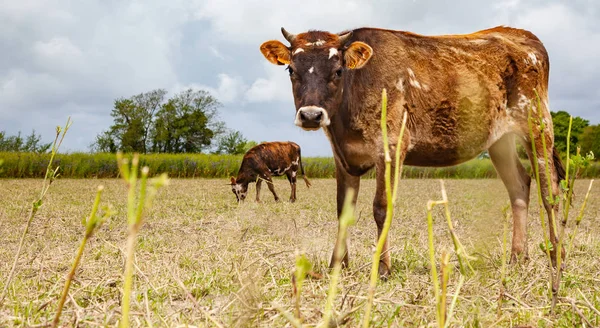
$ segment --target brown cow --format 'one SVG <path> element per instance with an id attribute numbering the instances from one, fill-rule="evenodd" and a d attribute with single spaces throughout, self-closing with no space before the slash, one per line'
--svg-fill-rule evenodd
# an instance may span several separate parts
<path id="1" fill-rule="evenodd" d="M 521 141 L 533 161 L 528 124 L 528 110 L 531 104 L 535 116 L 541 112 L 545 125 L 544 131 L 535 131 L 534 138 L 538 158 L 543 158 L 542 137 L 546 142 L 547 151 L 553 159 L 549 165 L 550 176 L 546 176 L 545 164 L 540 162 L 541 186 L 547 186 L 547 179 L 551 179 L 552 195 L 559 194 L 558 181 L 564 177 L 564 169 L 553 144 L 553 130 L 548 101 L 549 60 L 545 47 L 535 35 L 524 30 L 501 26 L 464 35 L 424 36 L 408 32 L 371 28 L 361 28 L 336 34 L 320 31 L 310 31 L 296 35 L 281 29 L 290 46 L 274 40 L 263 43 L 259 48 L 267 60 L 276 65 L 288 65 L 296 109 L 295 124 L 308 131 L 323 128 L 331 144 L 336 164 L 337 196 L 337 211 L 339 216 L 348 187 L 358 191 L 360 176 L 376 167 L 376 192 L 373 203 L 373 212 L 379 235 L 384 225 L 386 202 L 384 182 L 384 162 L 380 123 L 382 88 L 388 91 L 388 126 L 391 147 L 394 152 L 403 114 L 407 113 L 407 130 L 403 139 L 401 152 L 403 163 L 416 166 L 449 166 L 468 161 L 487 149 L 500 178 L 508 189 L 514 220 L 511 261 L 527 256 L 526 224 L 531 179 L 517 157 L 515 139 Z M 380 265 L 380 275 L 390 274 L 391 262 L 386 241 Z M 556 216 L 559 208 L 548 203 L 548 188 L 542 188 L 544 205 L 549 215 L 553 209 Z M 556 237 L 551 225 L 550 236 L 552 243 L 556 245 Z M 531 102 L 537 92 L 542 104 Z M 348 257 L 346 252 L 342 262 L 347 265 Z"/>
<path id="2" fill-rule="evenodd" d="M 231 177 L 232 192 L 236 195 L 238 202 L 243 201 L 247 195 L 249 183 L 256 182 L 256 201 L 260 203 L 260 192 L 262 180 L 266 181 L 269 189 L 274 195 L 275 201 L 279 201 L 273 185 L 272 176 L 280 176 L 285 174 L 291 186 L 291 191 L 290 202 L 295 202 L 296 198 L 296 179 L 298 168 L 300 168 L 302 176 L 308 188 L 311 184 L 305 175 L 301 159 L 301 150 L 299 145 L 293 142 L 264 142 L 247 151 L 243 158 L 241 166 L 238 172 L 237 178 Z"/>

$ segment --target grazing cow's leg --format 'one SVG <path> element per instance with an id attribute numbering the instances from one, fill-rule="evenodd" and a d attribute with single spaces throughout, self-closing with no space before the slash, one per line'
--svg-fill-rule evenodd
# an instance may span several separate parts
<path id="1" fill-rule="evenodd" d="M 279 201 L 279 198 L 276 193 L 274 188 L 273 181 L 270 175 L 266 175 L 265 173 L 265 178 L 267 185 L 269 189 L 272 193 L 276 202 Z"/>
<path id="2" fill-rule="evenodd" d="M 350 188 L 354 189 L 354 195 L 352 201 L 353 206 L 356 205 L 360 184 L 360 177 L 354 176 L 347 173 L 342 165 L 341 165 L 336 158 L 336 172 L 337 194 L 337 215 L 339 220 L 345 200 L 347 190 Z M 348 267 L 348 246 L 347 241 L 344 246 L 345 252 L 341 260 L 344 267 Z M 338 241 L 336 236 L 336 241 L 331 259 L 330 265 L 331 269 L 335 263 L 335 258 L 337 251 Z M 339 237 L 339 223 L 338 226 L 338 232 L 337 236 Z"/>
<path id="3" fill-rule="evenodd" d="M 513 134 L 509 134 L 504 136 L 492 145 L 488 150 L 491 159 L 508 192 L 511 204 L 513 216 L 513 232 L 511 258 L 511 262 L 515 263 L 519 258 L 528 259 L 527 240 L 527 221 L 531 178 L 519 160 Z"/>
<path id="4" fill-rule="evenodd" d="M 291 171 L 291 170 L 285 173 L 290 183 L 291 189 L 290 202 L 295 202 L 296 198 L 296 171 Z"/>
<path id="5" fill-rule="evenodd" d="M 256 202 L 260 202 L 260 192 L 262 183 L 262 179 L 260 177 L 257 179 L 256 186 Z"/>

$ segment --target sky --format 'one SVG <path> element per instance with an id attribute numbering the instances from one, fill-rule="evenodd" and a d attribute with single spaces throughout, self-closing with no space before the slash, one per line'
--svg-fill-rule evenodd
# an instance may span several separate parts
<path id="1" fill-rule="evenodd" d="M 20 131 L 27 136 L 34 128 L 47 143 L 52 140 L 56 126 L 65 124 L 69 115 L 74 122 L 62 146 L 63 152 L 87 151 L 96 135 L 112 124 L 110 113 L 115 99 L 163 88 L 172 94 L 190 87 L 206 89 L 221 102 L 219 117 L 230 129 L 239 130 L 247 139 L 259 141 L 289 140 L 299 143 L 305 156 L 332 156 L 330 145 L 322 131 L 304 131 L 293 124 L 295 112 L 289 78 L 283 67 L 267 63 L 258 49 L 262 42 L 273 39 L 285 41 L 279 29 L 283 26 L 293 34 L 315 28 L 335 32 L 364 26 L 403 30 L 427 35 L 468 33 L 500 25 L 529 29 L 542 40 L 550 55 L 550 106 L 553 111 L 566 110 L 595 124 L 600 122 L 600 0 L 484 0 L 447 1 L 421 0 L 327 0 L 282 1 L 194 0 L 113 0 L 91 1 L 59 0 L 0 0 L 0 130 L 12 135 Z"/>

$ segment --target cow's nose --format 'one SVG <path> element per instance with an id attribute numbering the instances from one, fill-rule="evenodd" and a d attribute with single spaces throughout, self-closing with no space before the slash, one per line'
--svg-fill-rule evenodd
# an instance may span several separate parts
<path id="1" fill-rule="evenodd" d="M 300 112 L 300 118 L 302 122 L 313 123 L 319 124 L 321 120 L 323 115 L 322 111 L 304 110 Z"/>
<path id="2" fill-rule="evenodd" d="M 304 106 L 299 109 L 296 116 L 295 124 L 307 130 L 314 130 L 318 129 L 322 126 L 327 126 L 330 122 L 327 113 L 323 108 L 315 106 Z"/>

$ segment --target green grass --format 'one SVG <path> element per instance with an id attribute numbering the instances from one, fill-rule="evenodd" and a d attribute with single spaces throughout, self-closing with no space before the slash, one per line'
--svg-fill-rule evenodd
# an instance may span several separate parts
<path id="1" fill-rule="evenodd" d="M 302 285 L 300 310 L 305 326 L 313 326 L 321 321 L 330 281 L 328 266 L 337 232 L 334 179 L 314 179 L 310 190 L 299 185 L 297 203 L 275 202 L 265 189 L 262 205 L 250 200 L 238 207 L 230 188 L 220 179 L 172 179 L 169 186 L 159 191 L 137 239 L 130 318 L 133 327 L 190 325 L 212 327 L 208 315 L 225 327 L 283 327 L 290 323 L 277 308 L 294 314 L 296 302 L 292 292 L 297 249 L 313 264 L 313 271 L 323 275 L 322 279 L 307 278 Z M 600 226 L 596 223 L 600 213 L 600 184 L 595 184 L 568 261 L 555 315 L 549 313 L 547 259 L 538 246 L 542 238 L 535 190 L 532 190 L 528 226 L 530 261 L 507 267 L 501 315 L 497 312 L 502 268 L 503 210 L 508 202 L 508 194 L 499 179 L 445 180 L 453 226 L 467 253 L 476 257 L 471 263 L 476 273 L 466 277 L 453 312 L 451 326 L 482 327 L 507 327 L 531 325 L 537 327 L 580 327 L 582 320 L 570 300 L 593 325 L 600 325 L 600 318 L 588 306 L 600 308 L 600 281 L 597 276 L 600 265 Z M 27 237 L 19 267 L 0 313 L 0 327 L 33 326 L 49 323 L 55 314 L 59 296 L 82 233 L 81 218 L 88 215 L 98 184 L 104 185 L 103 201 L 114 205 L 115 216 L 100 228 L 86 247 L 61 318 L 61 323 L 71 326 L 115 326 L 120 317 L 127 224 L 126 185 L 119 179 L 63 179 L 56 180 Z M 401 180 L 389 237 L 393 272 L 388 281 L 376 284 L 371 324 L 375 327 L 426 327 L 436 320 L 436 306 L 429 272 L 426 205 L 429 199 L 441 199 L 438 180 Z M 376 231 L 372 216 L 372 200 L 375 190 L 375 180 L 364 180 L 361 185 L 356 212 L 357 223 L 348 229 L 350 267 L 341 273 L 333 309 L 337 313 L 346 313 L 366 300 Z M 26 220 L 29 203 L 39 190 L 40 179 L 2 179 L 0 183 L 3 195 L 0 199 L 0 277 L 6 276 L 19 241 L 19 234 Z M 442 206 L 433 210 L 433 232 L 436 243 L 435 259 L 439 259 L 443 249 L 454 249 Z M 453 271 L 448 283 L 448 300 L 455 293 L 459 277 L 459 262 L 450 260 Z M 575 185 L 574 208 L 579 208 L 590 181 L 582 180 Z M 347 327 L 360 326 L 365 311 L 349 313 Z M 275 180 L 275 188 L 283 196 L 290 192 L 288 181 Z"/>
<path id="2" fill-rule="evenodd" d="M 171 178 L 225 178 L 236 175 L 243 156 L 237 155 L 179 154 L 151 154 L 140 156 L 140 167 L 147 166 L 153 174 L 167 173 Z M 65 178 L 116 178 L 119 172 L 114 154 L 106 154 L 72 153 L 70 154 L 57 154 L 52 166 L 60 166 L 60 175 Z M 456 166 L 442 168 L 403 166 L 402 178 L 443 178 L 447 179 L 466 178 L 497 178 L 496 173 L 490 159 L 474 159 Z M 48 154 L 20 153 L 12 153 L 0 152 L 0 157 L 4 162 L 0 174 L 0 178 L 38 178 L 44 176 L 49 159 Z M 303 162 L 306 173 L 309 178 L 335 178 L 335 166 L 333 158 L 325 157 L 303 157 Z M 595 162 L 583 172 L 582 178 L 591 178 L 600 177 L 600 163 Z M 374 171 L 370 171 L 364 178 L 374 178 Z M 524 160 L 523 164 L 529 170 L 529 162 Z"/>

